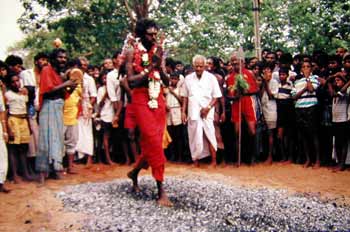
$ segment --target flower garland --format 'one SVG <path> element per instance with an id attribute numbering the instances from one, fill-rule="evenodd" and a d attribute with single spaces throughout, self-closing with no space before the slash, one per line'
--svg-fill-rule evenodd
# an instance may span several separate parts
<path id="1" fill-rule="evenodd" d="M 134 61 L 133 66 L 134 70 L 138 73 L 144 72 L 148 73 L 148 69 L 147 68 L 151 63 L 152 58 L 155 53 L 156 53 L 157 49 L 157 45 L 155 45 L 151 48 L 149 52 L 148 53 L 146 49 L 142 44 L 142 43 L 137 40 L 136 39 L 136 43 L 134 51 Z M 161 79 L 159 70 L 152 69 L 149 73 L 148 76 L 148 81 L 149 79 L 148 86 L 149 101 L 148 104 L 149 108 L 154 109 L 158 108 L 158 97 L 160 93 L 161 85 Z"/>
<path id="2" fill-rule="evenodd" d="M 237 92 L 240 94 L 244 93 L 248 88 L 249 90 L 249 85 L 246 80 L 245 78 L 246 77 L 241 74 L 237 74 L 235 77 L 235 81 L 233 85 L 229 85 L 227 88 L 230 94 L 233 95 Z"/>

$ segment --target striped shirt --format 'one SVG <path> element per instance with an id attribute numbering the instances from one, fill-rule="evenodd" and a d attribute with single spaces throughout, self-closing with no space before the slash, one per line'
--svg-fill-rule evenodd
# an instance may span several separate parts
<path id="1" fill-rule="evenodd" d="M 289 99 L 291 98 L 291 94 L 293 87 L 293 86 L 290 82 L 286 82 L 286 83 L 282 85 L 283 84 L 279 83 L 277 97 L 276 95 L 276 99 L 282 100 L 283 99 Z"/>
<path id="2" fill-rule="evenodd" d="M 292 96 L 294 96 L 301 91 L 306 87 L 308 81 L 310 81 L 311 82 L 314 89 L 314 91 L 312 92 L 306 91 L 297 99 L 295 104 L 295 108 L 308 108 L 317 105 L 318 101 L 316 95 L 316 90 L 319 86 L 320 84 L 318 80 L 318 76 L 314 75 L 313 75 L 308 78 L 303 77 L 299 79 L 294 82 L 294 87 L 291 92 Z"/>

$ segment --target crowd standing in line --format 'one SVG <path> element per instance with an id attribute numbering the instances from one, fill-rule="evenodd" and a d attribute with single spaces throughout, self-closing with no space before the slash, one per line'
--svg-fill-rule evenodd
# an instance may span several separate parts
<path id="1" fill-rule="evenodd" d="M 159 204 L 171 205 L 163 188 L 165 161 L 192 163 L 196 166 L 209 161 L 214 168 L 218 163 L 236 164 L 238 160 L 238 146 L 242 147 L 242 162 L 252 165 L 261 162 L 269 165 L 275 162 L 303 164 L 304 168 L 326 166 L 335 171 L 345 171 L 348 151 L 350 110 L 349 106 L 350 82 L 350 55 L 345 48 L 339 48 L 331 55 L 316 50 L 311 54 L 298 54 L 293 56 L 279 49 L 275 51 L 264 49 L 262 54 L 263 60 L 253 57 L 242 59 L 234 52 L 228 61 L 212 56 L 206 58 L 200 55 L 194 56 L 191 65 L 186 65 L 169 57 L 164 57 L 162 41 L 157 39 L 159 29 L 153 20 L 142 20 L 137 23 L 134 37 L 130 36 L 125 46 L 114 53 L 113 57 L 104 59 L 101 65 L 91 65 L 86 57 L 71 58 L 63 48 L 56 48 L 49 54 L 41 52 L 34 57 L 34 69 L 24 69 L 22 58 L 11 54 L 4 61 L 0 61 L 0 192 L 10 192 L 4 185 L 7 178 L 17 183 L 23 181 L 37 181 L 44 185 L 46 178 L 60 179 L 62 171 L 72 174 L 79 174 L 74 166 L 78 163 L 85 163 L 87 167 L 99 162 L 111 165 L 118 163 L 134 164 L 134 168 L 127 174 L 133 183 L 133 190 L 139 191 L 137 178 L 140 171 L 150 166 L 158 188 Z M 164 140 L 168 132 L 173 142 L 166 144 Z"/>

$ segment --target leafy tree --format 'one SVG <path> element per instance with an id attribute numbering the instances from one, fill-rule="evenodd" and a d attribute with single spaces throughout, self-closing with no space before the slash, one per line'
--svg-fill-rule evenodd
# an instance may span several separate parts
<path id="1" fill-rule="evenodd" d="M 216 55 L 227 58 L 230 52 L 239 46 L 243 46 L 248 56 L 254 54 L 254 43 L 252 1 L 237 0 L 120 0 L 21 0 L 26 11 L 19 20 L 21 27 L 29 36 L 22 45 L 34 52 L 44 49 L 49 49 L 52 39 L 59 36 L 72 56 L 86 55 L 94 62 L 99 62 L 105 57 L 111 55 L 115 48 L 120 48 L 127 33 L 134 27 L 136 20 L 142 17 L 150 17 L 156 19 L 166 34 L 166 48 L 171 56 L 189 62 L 193 54 Z M 322 49 L 328 52 L 334 52 L 335 47 L 340 46 L 349 47 L 350 3 L 346 0 L 333 1 L 321 0 L 264 0 L 261 6 L 260 15 L 262 46 L 273 50 L 279 48 L 292 53 L 303 52 L 309 53 L 315 49 Z"/>

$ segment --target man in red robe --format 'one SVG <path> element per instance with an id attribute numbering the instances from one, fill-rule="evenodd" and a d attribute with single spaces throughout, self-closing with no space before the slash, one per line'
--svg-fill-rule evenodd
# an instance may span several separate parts
<path id="1" fill-rule="evenodd" d="M 139 40 L 134 44 L 133 48 L 128 51 L 126 55 L 126 65 L 129 84 L 133 87 L 132 98 L 132 103 L 136 122 L 141 134 L 141 139 L 140 143 L 141 149 L 141 154 L 137 160 L 134 168 L 128 173 L 128 177 L 132 179 L 133 183 L 133 190 L 140 191 L 138 185 L 138 175 L 141 169 L 151 167 L 153 176 L 156 181 L 158 190 L 158 204 L 165 206 L 173 206 L 163 189 L 165 157 L 162 142 L 166 120 L 165 100 L 160 89 L 160 93 L 156 99 L 150 98 L 149 85 L 149 78 L 152 78 L 152 74 L 157 72 L 164 83 L 168 85 L 169 81 L 160 66 L 162 54 L 162 48 L 157 43 L 156 37 L 158 32 L 158 27 L 154 21 L 146 19 L 137 21 L 135 33 Z M 155 100 L 157 103 L 157 107 L 150 107 L 150 100 Z"/>

